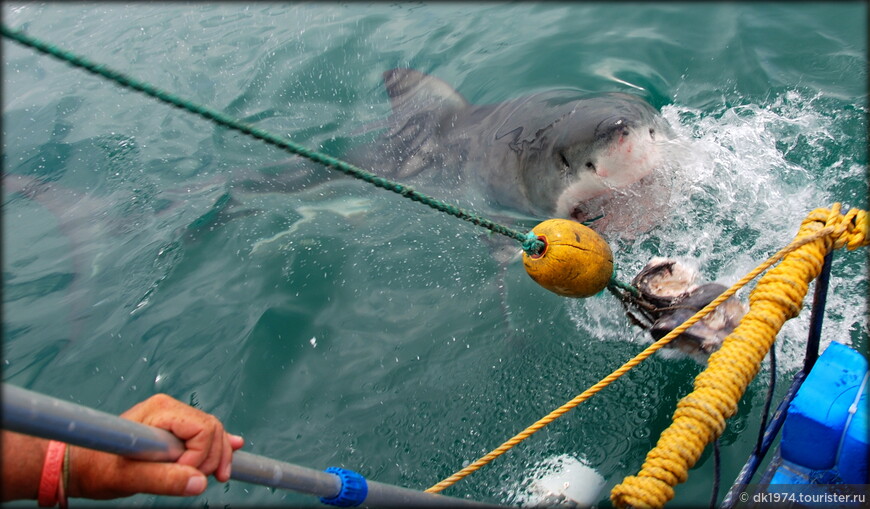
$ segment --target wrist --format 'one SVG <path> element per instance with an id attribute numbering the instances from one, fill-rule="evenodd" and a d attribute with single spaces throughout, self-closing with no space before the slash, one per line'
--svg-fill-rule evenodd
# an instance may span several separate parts
<path id="1" fill-rule="evenodd" d="M 119 462 L 122 458 L 116 455 L 76 446 L 71 446 L 69 460 L 67 496 L 71 498 L 84 498 L 98 500 L 114 498 L 131 494 L 114 489 L 118 476 L 124 476 L 124 466 Z"/>
<path id="2" fill-rule="evenodd" d="M 2 501 L 7 501 L 25 499 L 36 500 L 38 496 L 40 479 L 48 444 L 48 440 L 4 430 L 2 436 Z"/>

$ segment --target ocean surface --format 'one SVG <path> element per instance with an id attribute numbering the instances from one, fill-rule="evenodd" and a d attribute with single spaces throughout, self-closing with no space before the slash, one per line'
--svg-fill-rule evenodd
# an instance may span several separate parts
<path id="1" fill-rule="evenodd" d="M 484 230 L 359 181 L 340 179 L 296 193 L 240 193 L 231 183 L 238 172 L 278 167 L 289 155 L 3 39 L 3 381 L 115 414 L 160 391 L 219 416 L 230 430 L 246 437 L 245 450 L 316 469 L 339 465 L 381 482 L 423 490 L 462 468 L 589 387 L 650 343 L 608 292 L 583 300 L 562 298 L 535 285 L 515 259 L 504 270 Z M 385 119 L 391 112 L 381 73 L 394 67 L 410 67 L 439 77 L 474 104 L 493 103 L 556 88 L 637 93 L 662 112 L 680 140 L 654 198 L 668 207 L 652 228 L 635 236 L 607 231 L 620 279 L 628 280 L 654 256 L 676 257 L 696 266 L 707 280 L 731 284 L 790 241 L 808 212 L 838 202 L 867 210 L 867 4 L 862 2 L 788 3 L 558 3 L 64 4 L 6 3 L 1 7 L 5 24 L 314 149 L 341 157 L 363 127 Z M 609 507 L 609 489 L 637 471 L 702 367 L 690 359 L 658 355 L 443 494 L 514 506 L 529 500 L 532 484 L 548 476 L 556 458 L 568 458 L 599 473 L 605 486 L 592 500 Z M 822 342 L 838 341 L 868 351 L 867 250 L 836 252 Z M 212 484 L 202 496 L 182 500 L 137 494 L 123 505 L 212 507 L 320 505 L 312 496 L 232 481 Z M 722 454 L 721 499 L 755 444 L 770 371 L 767 359 L 720 440 Z M 800 316 L 788 322 L 776 341 L 778 397 L 801 364 L 809 319 L 808 300 Z M 715 474 L 710 446 L 671 501 L 674 507 L 707 506 Z M 49 182 L 50 191 L 29 199 L 7 182 Z M 629 214 L 645 215 L 642 198 Z"/>

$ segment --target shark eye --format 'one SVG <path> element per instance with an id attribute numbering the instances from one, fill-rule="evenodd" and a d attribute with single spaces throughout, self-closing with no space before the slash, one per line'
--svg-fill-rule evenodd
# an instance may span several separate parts
<path id="1" fill-rule="evenodd" d="M 593 164 L 594 163 L 590 161 L 585 164 L 586 168 L 592 171 L 595 171 L 596 169 L 595 165 Z"/>
<path id="2" fill-rule="evenodd" d="M 655 140 L 655 130 L 652 128 L 649 129 L 649 134 L 651 139 Z"/>

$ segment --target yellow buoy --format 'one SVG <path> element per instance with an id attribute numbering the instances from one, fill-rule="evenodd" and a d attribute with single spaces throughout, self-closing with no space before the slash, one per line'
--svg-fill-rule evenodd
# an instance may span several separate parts
<path id="1" fill-rule="evenodd" d="M 613 256 L 608 244 L 593 230 L 575 221 L 563 219 L 550 219 L 539 224 L 532 231 L 546 245 L 539 255 L 523 254 L 523 261 L 526 271 L 538 284 L 557 294 L 570 297 L 588 297 L 596 294 L 605 288 L 612 277 L 613 269 Z"/>

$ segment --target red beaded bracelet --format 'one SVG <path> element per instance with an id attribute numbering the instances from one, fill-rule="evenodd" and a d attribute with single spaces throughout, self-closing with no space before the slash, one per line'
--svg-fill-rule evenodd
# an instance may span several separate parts
<path id="1" fill-rule="evenodd" d="M 64 466 L 66 462 L 67 444 L 56 441 L 50 441 L 48 447 L 42 472 L 42 476 L 40 481 L 38 495 L 38 504 L 42 507 L 51 507 L 59 503 L 62 508 L 67 507 L 67 502 L 65 490 L 65 479 L 62 477 Z"/>

